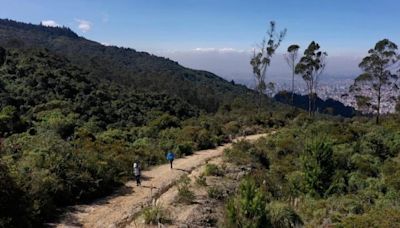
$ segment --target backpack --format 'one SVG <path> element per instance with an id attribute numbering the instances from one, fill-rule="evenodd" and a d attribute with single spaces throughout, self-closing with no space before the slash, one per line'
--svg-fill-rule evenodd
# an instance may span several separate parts
<path id="1" fill-rule="evenodd" d="M 141 172 L 139 164 L 135 162 L 133 165 L 133 171 L 135 176 L 140 175 L 140 171 Z"/>
<path id="2" fill-rule="evenodd" d="M 167 156 L 167 160 L 172 161 L 170 160 L 174 160 L 175 157 L 173 153 L 172 152 L 168 152 Z"/>

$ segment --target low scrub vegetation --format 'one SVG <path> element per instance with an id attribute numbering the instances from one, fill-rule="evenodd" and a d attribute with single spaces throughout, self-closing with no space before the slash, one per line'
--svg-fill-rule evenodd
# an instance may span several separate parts
<path id="1" fill-rule="evenodd" d="M 205 176 L 203 175 L 205 174 L 203 174 L 199 175 L 198 177 L 196 177 L 195 181 L 197 185 L 202 186 L 207 186 L 207 181 Z"/>
<path id="2" fill-rule="evenodd" d="M 301 122 L 294 121 L 292 125 L 285 127 L 269 137 L 258 141 L 253 145 L 245 141 L 236 142 L 232 148 L 225 151 L 225 159 L 242 164 L 247 163 L 255 168 L 238 189 L 236 195 L 231 198 L 227 204 L 226 215 L 228 223 L 235 227 L 266 227 L 260 224 L 269 224 L 273 227 L 293 227 L 297 224 L 304 224 L 311 227 L 326 226 L 351 227 L 395 227 L 400 226 L 398 212 L 400 208 L 400 174 L 400 129 L 398 123 L 399 119 L 395 115 L 388 118 L 384 118 L 381 125 L 377 125 L 367 119 L 357 118 L 346 120 L 319 118 L 312 122 Z M 268 166 L 264 165 L 267 160 Z"/>
<path id="3" fill-rule="evenodd" d="M 206 164 L 204 172 L 205 177 L 206 176 L 222 176 L 223 174 L 222 170 L 216 165 L 214 164 Z"/>
<path id="4" fill-rule="evenodd" d="M 177 202 L 182 203 L 188 204 L 192 203 L 195 198 L 195 197 L 194 193 L 190 190 L 190 184 L 191 180 L 190 179 L 187 175 L 183 175 L 179 180 L 177 184 L 178 192 L 177 198 Z"/>
<path id="5" fill-rule="evenodd" d="M 147 224 L 156 225 L 160 223 L 162 224 L 166 224 L 171 223 L 171 220 L 169 212 L 164 208 L 160 205 L 156 204 L 157 205 L 150 206 L 143 209 L 142 214 L 145 223 Z"/>
<path id="6" fill-rule="evenodd" d="M 213 199 L 222 200 L 224 197 L 224 193 L 222 188 L 217 186 L 212 186 L 207 189 L 208 198 L 209 197 Z"/>
<path id="7" fill-rule="evenodd" d="M 275 202 L 271 203 L 271 198 L 264 189 L 256 184 L 256 182 L 251 179 L 245 179 L 239 187 L 237 195 L 229 200 L 226 207 L 226 225 L 230 227 L 297 227 L 303 223 L 299 215 L 287 204 Z"/>

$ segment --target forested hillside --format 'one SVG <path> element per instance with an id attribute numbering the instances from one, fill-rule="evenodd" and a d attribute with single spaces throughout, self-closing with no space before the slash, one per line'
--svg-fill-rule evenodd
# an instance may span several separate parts
<path id="1" fill-rule="evenodd" d="M 136 89 L 160 92 L 179 97 L 191 104 L 210 112 L 215 112 L 221 104 L 230 102 L 239 94 L 245 94 L 252 95 L 251 91 L 245 87 L 240 85 L 235 85 L 209 72 L 188 69 L 181 66 L 178 63 L 165 58 L 155 56 L 145 52 L 139 52 L 129 48 L 121 48 L 113 46 L 105 46 L 93 41 L 80 37 L 68 28 L 55 27 L 47 27 L 39 25 L 28 24 L 7 20 L 0 20 L 0 46 L 7 48 L 45 48 L 57 54 L 65 57 L 74 64 L 78 65 L 88 72 L 89 77 L 113 82 L 130 86 Z"/>
<path id="2" fill-rule="evenodd" d="M 146 125 L 152 112 L 166 113 L 181 119 L 197 116 L 200 111 L 179 98 L 173 98 L 163 93 L 142 93 L 133 91 L 113 83 L 102 83 L 87 77 L 88 72 L 70 64 L 68 60 L 62 57 L 52 54 L 45 50 L 6 51 L 1 49 L 4 55 L 0 57 L 4 60 L 3 65 L 0 69 L 1 79 L 1 105 L 4 115 L 9 115 L 11 124 L 3 123 L 0 135 L 5 136 L 23 131 L 31 127 L 32 123 L 42 117 L 41 113 L 58 108 L 65 114 L 75 113 L 68 117 L 74 124 L 65 127 L 63 134 L 64 139 L 73 133 L 72 129 L 81 123 L 89 121 L 95 122 L 103 129 L 112 126 L 126 127 Z M 20 122 L 14 123 L 16 117 L 22 118 Z"/>

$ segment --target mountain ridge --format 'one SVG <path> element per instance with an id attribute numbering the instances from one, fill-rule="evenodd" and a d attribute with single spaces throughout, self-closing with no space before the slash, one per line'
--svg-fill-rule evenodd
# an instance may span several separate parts
<path id="1" fill-rule="evenodd" d="M 63 56 L 73 63 L 78 65 L 89 72 L 89 76 L 141 90 L 156 91 L 179 97 L 192 104 L 195 104 L 208 112 L 215 112 L 221 104 L 232 102 L 237 95 L 253 96 L 255 92 L 242 85 L 236 85 L 212 73 L 206 71 L 189 69 L 178 64 L 178 63 L 167 58 L 155 56 L 146 52 L 139 52 L 134 49 L 112 46 L 106 46 L 79 36 L 70 29 L 66 27 L 49 27 L 41 25 L 28 24 L 11 20 L 0 19 L 0 46 L 7 48 L 29 49 L 30 48 L 44 48 L 59 55 Z"/>

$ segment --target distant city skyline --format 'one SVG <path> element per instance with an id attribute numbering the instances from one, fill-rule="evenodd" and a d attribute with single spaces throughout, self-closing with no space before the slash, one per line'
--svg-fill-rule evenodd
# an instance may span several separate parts
<path id="1" fill-rule="evenodd" d="M 249 63 L 252 54 L 251 51 L 244 51 L 240 52 L 231 50 L 197 50 L 193 51 L 163 52 L 156 53 L 156 54 L 167 57 L 187 67 L 206 70 L 210 71 L 229 80 L 233 80 L 240 83 L 248 85 L 253 82 L 251 67 Z M 353 79 L 361 73 L 358 65 L 362 58 L 362 55 L 356 56 L 338 56 L 328 56 L 327 61 L 327 66 L 324 73 L 321 78 L 322 81 L 333 81 L 345 79 Z M 283 53 L 279 52 L 273 57 L 270 69 L 268 69 L 267 76 L 267 80 L 282 83 L 291 81 L 291 74 L 286 62 L 285 62 Z M 300 80 L 301 80 L 300 76 L 295 76 Z"/>
<path id="2" fill-rule="evenodd" d="M 369 1 L 357 0 L 350 1 L 346 0 L 325 1 L 317 0 L 300 1 L 296 0 L 279 1 L 201 0 L 149 0 L 145 1 L 131 0 L 124 0 L 116 2 L 108 1 L 71 0 L 67 1 L 37 0 L 0 0 L 1 5 L 0 12 L 1 17 L 20 21 L 49 26 L 68 26 L 80 35 L 107 45 L 113 45 L 133 48 L 139 51 L 144 51 L 170 58 L 188 67 L 207 70 L 229 79 L 244 81 L 251 75 L 251 69 L 248 63 L 252 50 L 265 34 L 270 20 L 276 21 L 278 31 L 287 27 L 288 33 L 273 61 L 271 69 L 268 73 L 271 80 L 282 80 L 289 72 L 282 55 L 290 44 L 295 43 L 301 46 L 303 50 L 313 39 L 319 43 L 322 49 L 329 53 L 326 77 L 351 78 L 359 74 L 358 63 L 371 47 L 379 40 L 386 38 L 400 44 L 400 31 L 397 26 L 400 2 L 396 0 L 373 0 Z"/>

